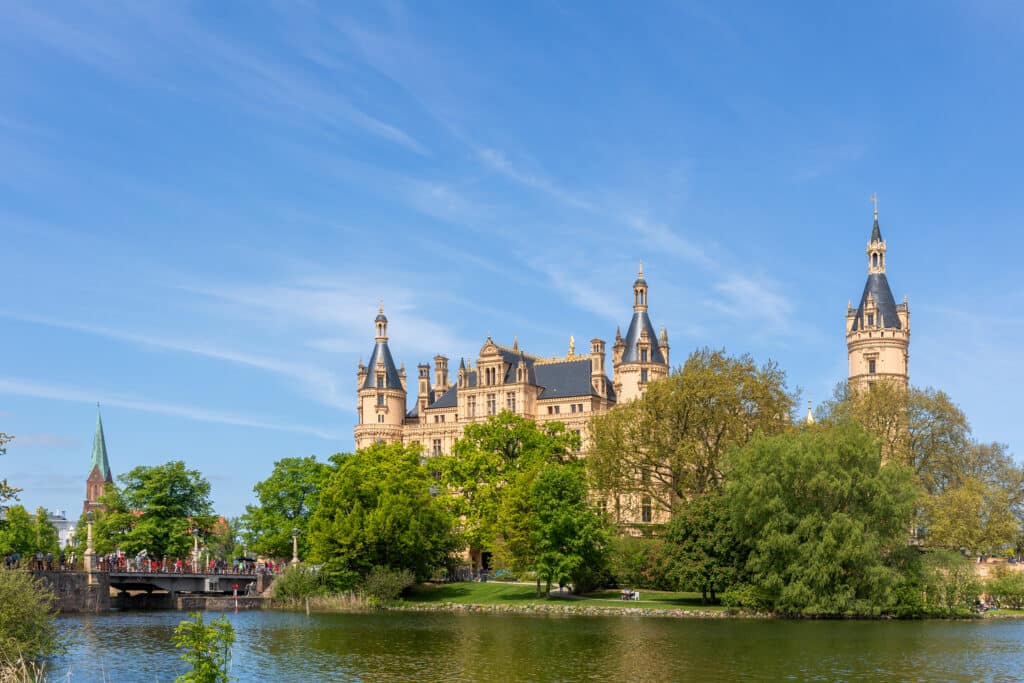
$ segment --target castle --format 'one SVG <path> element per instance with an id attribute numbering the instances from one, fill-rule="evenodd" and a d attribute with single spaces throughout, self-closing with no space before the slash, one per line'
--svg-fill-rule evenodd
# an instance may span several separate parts
<path id="1" fill-rule="evenodd" d="M 388 343 L 387 320 L 382 307 L 375 320 L 376 332 L 375 345 L 367 364 L 358 366 L 358 423 L 354 430 L 357 449 L 379 442 L 420 443 L 430 455 L 447 455 L 467 424 L 481 422 L 502 411 L 508 411 L 541 423 L 559 421 L 586 441 L 586 424 L 591 415 L 606 412 L 618 402 L 642 397 L 647 384 L 668 374 L 670 358 L 667 330 L 656 332 L 648 314 L 648 286 L 641 266 L 633 287 L 633 315 L 624 338 L 618 328 L 612 350 L 612 379 L 608 379 L 606 367 L 606 342 L 599 338 L 591 339 L 589 353 L 577 354 L 572 337 L 565 357 L 544 358 L 525 352 L 515 340 L 510 348 L 486 338 L 475 364 L 461 359 L 454 384 L 449 379 L 448 358 L 442 355 L 435 356 L 433 379 L 428 364 L 419 364 L 414 404 L 407 410 L 407 380 L 404 367 L 396 368 Z"/>

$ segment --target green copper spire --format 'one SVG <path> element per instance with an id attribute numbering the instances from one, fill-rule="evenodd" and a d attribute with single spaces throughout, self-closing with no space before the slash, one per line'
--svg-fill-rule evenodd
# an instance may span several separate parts
<path id="1" fill-rule="evenodd" d="M 97 404 L 97 420 L 92 453 L 92 459 L 90 471 L 94 468 L 98 468 L 101 475 L 106 482 L 112 482 L 112 478 L 107 453 L 102 423 L 99 408 L 99 404 Z"/>

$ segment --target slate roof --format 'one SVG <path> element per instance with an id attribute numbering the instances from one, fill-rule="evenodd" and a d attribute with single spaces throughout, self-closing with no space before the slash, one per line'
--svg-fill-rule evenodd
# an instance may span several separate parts
<path id="1" fill-rule="evenodd" d="M 876 215 L 874 222 L 870 242 L 882 242 L 883 240 L 880 231 L 878 220 Z"/>
<path id="2" fill-rule="evenodd" d="M 367 376 L 362 388 L 367 389 L 379 388 L 376 385 L 376 371 L 378 360 L 383 360 L 386 378 L 385 379 L 385 388 L 402 390 L 402 384 L 397 370 L 386 341 L 378 341 L 375 346 L 367 365 Z"/>
<path id="3" fill-rule="evenodd" d="M 664 357 L 660 349 L 658 337 L 646 311 L 635 311 L 624 340 L 625 348 L 621 361 L 622 363 L 639 362 L 639 355 L 636 347 L 641 335 L 641 330 L 646 329 L 650 344 L 650 362 L 665 364 Z"/>
<path id="4" fill-rule="evenodd" d="M 876 322 L 880 327 L 888 329 L 901 329 L 901 325 L 897 311 L 897 306 L 884 273 L 870 273 L 868 277 L 853 323 L 852 330 L 862 329 L 865 323 L 864 318 L 864 311 L 869 293 L 873 296 L 879 318 Z"/>

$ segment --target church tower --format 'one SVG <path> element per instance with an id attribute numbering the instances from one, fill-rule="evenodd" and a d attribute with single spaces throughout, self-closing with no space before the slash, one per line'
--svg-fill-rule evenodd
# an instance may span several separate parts
<path id="1" fill-rule="evenodd" d="M 613 347 L 613 383 L 617 401 L 626 402 L 642 396 L 649 382 L 667 376 L 669 369 L 669 344 L 666 330 L 662 328 L 660 334 L 656 334 L 648 315 L 648 288 L 641 261 L 638 276 L 633 285 L 634 313 L 625 339 L 617 329 L 615 343 Z"/>
<path id="2" fill-rule="evenodd" d="M 846 335 L 848 351 L 850 385 L 857 387 L 870 386 L 873 382 L 884 379 L 898 382 L 900 386 L 906 387 L 909 380 L 908 367 L 910 328 L 910 315 L 906 296 L 900 305 L 895 303 L 886 275 L 886 244 L 881 235 L 878 219 L 877 200 L 873 197 L 875 204 L 873 229 L 866 249 L 868 260 L 868 276 L 859 305 L 855 310 L 849 303 L 846 318 Z"/>
<path id="3" fill-rule="evenodd" d="M 83 515 L 92 510 L 103 509 L 103 505 L 99 501 L 105 490 L 106 485 L 114 483 L 109 464 L 102 423 L 98 403 L 97 405 L 97 420 L 92 451 L 91 468 L 86 484 L 86 498 L 83 504 Z"/>
<path id="4" fill-rule="evenodd" d="M 356 449 L 363 448 L 375 443 L 402 442 L 402 427 L 406 411 L 406 380 L 404 366 L 400 371 L 396 367 L 388 346 L 387 326 L 388 322 L 381 306 L 375 320 L 376 335 L 374 349 L 367 365 L 359 364 L 357 372 L 358 392 L 358 423 L 355 429 Z"/>

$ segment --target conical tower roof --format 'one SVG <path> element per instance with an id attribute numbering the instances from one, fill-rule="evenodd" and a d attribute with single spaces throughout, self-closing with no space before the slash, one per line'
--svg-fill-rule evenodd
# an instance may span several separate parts
<path id="1" fill-rule="evenodd" d="M 105 482 L 113 482 L 108 457 L 99 406 L 97 404 L 97 420 L 92 453 L 90 472 L 97 467 Z"/>

